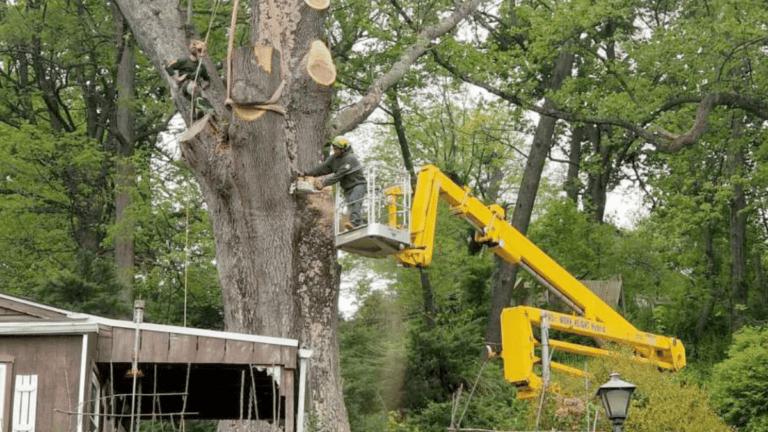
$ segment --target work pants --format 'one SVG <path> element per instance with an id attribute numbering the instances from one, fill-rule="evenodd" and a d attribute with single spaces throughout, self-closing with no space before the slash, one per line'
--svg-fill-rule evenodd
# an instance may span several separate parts
<path id="1" fill-rule="evenodd" d="M 362 212 L 362 208 L 366 194 L 366 184 L 359 184 L 344 192 L 345 198 L 350 211 L 350 222 L 355 228 L 365 223 Z"/>

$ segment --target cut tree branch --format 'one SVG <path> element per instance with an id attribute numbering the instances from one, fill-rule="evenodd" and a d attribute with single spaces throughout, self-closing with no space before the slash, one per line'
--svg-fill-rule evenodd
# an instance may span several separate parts
<path id="1" fill-rule="evenodd" d="M 412 64 L 432 46 L 432 41 L 450 31 L 463 19 L 476 9 L 482 0 L 472 0 L 462 3 L 458 3 L 452 14 L 445 20 L 438 24 L 427 28 L 420 32 L 414 45 L 404 52 L 388 72 L 382 75 L 372 83 L 366 94 L 357 102 L 341 112 L 331 120 L 327 135 L 331 137 L 342 134 L 351 130 L 367 119 L 380 103 L 385 92 L 400 80 L 406 73 Z"/>

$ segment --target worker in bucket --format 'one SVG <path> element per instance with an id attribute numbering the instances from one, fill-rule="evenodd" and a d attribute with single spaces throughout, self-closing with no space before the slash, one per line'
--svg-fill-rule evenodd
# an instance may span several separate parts
<path id="1" fill-rule="evenodd" d="M 367 184 L 363 169 L 352 149 L 349 141 L 343 137 L 335 137 L 328 145 L 332 146 L 333 153 L 321 164 L 311 169 L 301 173 L 298 175 L 315 177 L 330 174 L 334 174 L 324 179 L 315 179 L 313 183 L 314 187 L 319 190 L 327 186 L 339 183 L 344 193 L 345 198 L 350 210 L 350 222 L 344 225 L 346 229 L 352 229 L 360 226 L 364 223 L 362 213 L 362 205 L 365 197 Z"/>

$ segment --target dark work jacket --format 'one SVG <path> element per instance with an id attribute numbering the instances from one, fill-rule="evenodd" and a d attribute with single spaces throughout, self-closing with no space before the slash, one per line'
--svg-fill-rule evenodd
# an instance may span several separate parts
<path id="1" fill-rule="evenodd" d="M 339 183 L 342 189 L 346 192 L 350 191 L 354 187 L 361 184 L 366 184 L 363 167 L 358 160 L 352 149 L 350 148 L 337 158 L 335 154 L 332 154 L 320 165 L 304 173 L 309 176 L 320 176 L 333 173 L 333 175 L 323 180 L 323 187 Z"/>
<path id="2" fill-rule="evenodd" d="M 167 66 L 166 71 L 170 76 L 174 76 L 174 72 L 178 72 L 179 76 L 187 75 L 185 82 L 193 80 L 197 71 L 200 60 L 192 60 L 188 57 L 182 57 Z M 206 69 L 204 66 L 200 65 L 199 70 L 198 80 L 210 81 L 210 78 Z"/>

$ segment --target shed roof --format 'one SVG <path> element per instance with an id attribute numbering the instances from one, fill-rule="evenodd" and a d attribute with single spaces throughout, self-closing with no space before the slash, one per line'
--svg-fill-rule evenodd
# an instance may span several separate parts
<path id="1" fill-rule="evenodd" d="M 136 330 L 137 324 L 131 321 L 110 319 L 82 313 L 68 311 L 6 294 L 0 294 L 0 335 L 33 335 L 56 334 L 72 334 L 92 332 L 98 332 L 106 327 Z M 140 323 L 141 330 L 160 332 L 179 335 L 196 336 L 237 341 L 261 343 L 291 347 L 298 347 L 298 341 L 293 339 L 193 328 L 169 325 L 146 323 Z"/>

